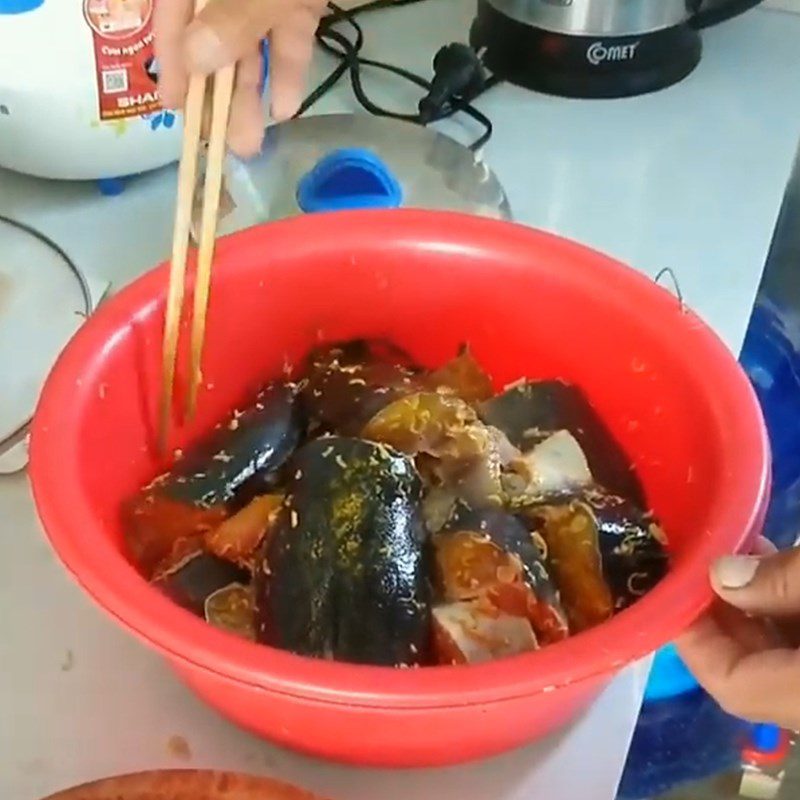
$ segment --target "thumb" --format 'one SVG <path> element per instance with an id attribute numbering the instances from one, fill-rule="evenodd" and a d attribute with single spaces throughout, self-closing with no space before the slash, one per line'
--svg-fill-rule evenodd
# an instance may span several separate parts
<path id="1" fill-rule="evenodd" d="M 712 567 L 712 583 L 716 592 L 728 603 L 750 614 L 769 617 L 800 616 L 800 549 L 795 549 L 766 556 L 736 556 L 719 559 Z"/>
<path id="2" fill-rule="evenodd" d="M 187 68 L 190 72 L 210 73 L 238 60 L 252 51 L 254 46 L 277 24 L 287 17 L 298 4 L 298 0 L 210 0 L 186 29 L 185 48 Z"/>

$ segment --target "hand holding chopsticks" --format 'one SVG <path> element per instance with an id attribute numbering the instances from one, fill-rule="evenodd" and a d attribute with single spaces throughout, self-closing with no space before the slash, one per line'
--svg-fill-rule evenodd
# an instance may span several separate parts
<path id="1" fill-rule="evenodd" d="M 259 153 L 264 131 L 262 104 L 264 81 L 263 39 L 269 38 L 269 60 L 270 116 L 277 122 L 289 119 L 296 113 L 305 95 L 307 73 L 311 62 L 317 26 L 327 9 L 327 0 L 209 0 L 196 16 L 191 13 L 195 0 L 161 0 L 154 4 L 155 51 L 159 66 L 159 94 L 166 108 L 182 107 L 185 102 L 189 74 L 197 72 L 209 74 L 235 61 L 237 73 L 228 131 L 228 145 L 231 152 L 246 159 Z"/>
<path id="2" fill-rule="evenodd" d="M 217 218 L 219 210 L 226 131 L 231 150 L 244 157 L 257 153 L 263 136 L 261 97 L 263 86 L 262 39 L 268 34 L 275 49 L 270 63 L 271 110 L 274 120 L 291 118 L 300 104 L 317 25 L 326 8 L 326 0 L 163 0 L 155 4 L 154 23 L 156 54 L 160 66 L 159 91 L 166 107 L 185 107 L 183 153 L 181 158 L 163 346 L 162 391 L 159 419 L 159 441 L 162 451 L 166 448 L 169 431 L 189 245 L 203 132 L 208 131 L 208 148 L 197 239 L 199 246 L 191 339 L 191 367 L 187 400 L 187 415 L 193 415 L 202 381 L 201 361 Z M 204 121 L 210 95 L 209 124 Z"/>
<path id="3" fill-rule="evenodd" d="M 183 303 L 192 216 L 203 132 L 204 107 L 210 83 L 211 104 L 205 177 L 202 196 L 202 208 L 192 321 L 190 378 L 186 410 L 189 417 L 195 413 L 198 391 L 202 381 L 201 362 L 212 265 L 215 245 L 217 221 L 222 184 L 225 141 L 233 87 L 235 66 L 231 65 L 222 68 L 213 76 L 191 75 L 185 104 L 183 146 L 178 175 L 178 186 L 162 354 L 162 390 L 159 421 L 159 445 L 162 452 L 166 449 L 169 433 L 179 337 L 180 320 Z M 201 9 L 206 0 L 197 0 L 196 11 Z"/>

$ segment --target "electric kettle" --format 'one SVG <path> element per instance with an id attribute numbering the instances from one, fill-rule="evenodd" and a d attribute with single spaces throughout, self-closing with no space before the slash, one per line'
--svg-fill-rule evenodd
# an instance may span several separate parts
<path id="1" fill-rule="evenodd" d="M 688 76 L 700 61 L 702 49 L 700 30 L 758 5 L 761 0 L 479 0 L 477 16 L 472 26 L 471 45 L 480 53 L 486 66 L 498 77 L 538 91 L 570 97 L 607 98 L 639 95 L 669 86 Z"/>

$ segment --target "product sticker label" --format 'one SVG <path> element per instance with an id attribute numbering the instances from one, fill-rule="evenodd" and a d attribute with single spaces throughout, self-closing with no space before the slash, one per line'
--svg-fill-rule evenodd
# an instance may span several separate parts
<path id="1" fill-rule="evenodd" d="M 100 121 L 108 121 L 148 114 L 161 109 L 156 82 L 157 70 L 153 50 L 152 13 L 154 0 L 83 0 L 84 16 L 93 36 Z"/>

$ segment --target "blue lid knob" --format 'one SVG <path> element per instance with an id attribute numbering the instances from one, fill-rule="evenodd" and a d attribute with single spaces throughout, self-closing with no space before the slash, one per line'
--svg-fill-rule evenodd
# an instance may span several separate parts
<path id="1" fill-rule="evenodd" d="M 321 159 L 299 182 L 297 192 L 297 201 L 301 210 L 308 213 L 353 209 L 395 208 L 402 203 L 402 190 L 400 184 L 385 164 L 369 150 L 353 148 L 333 151 Z"/>

